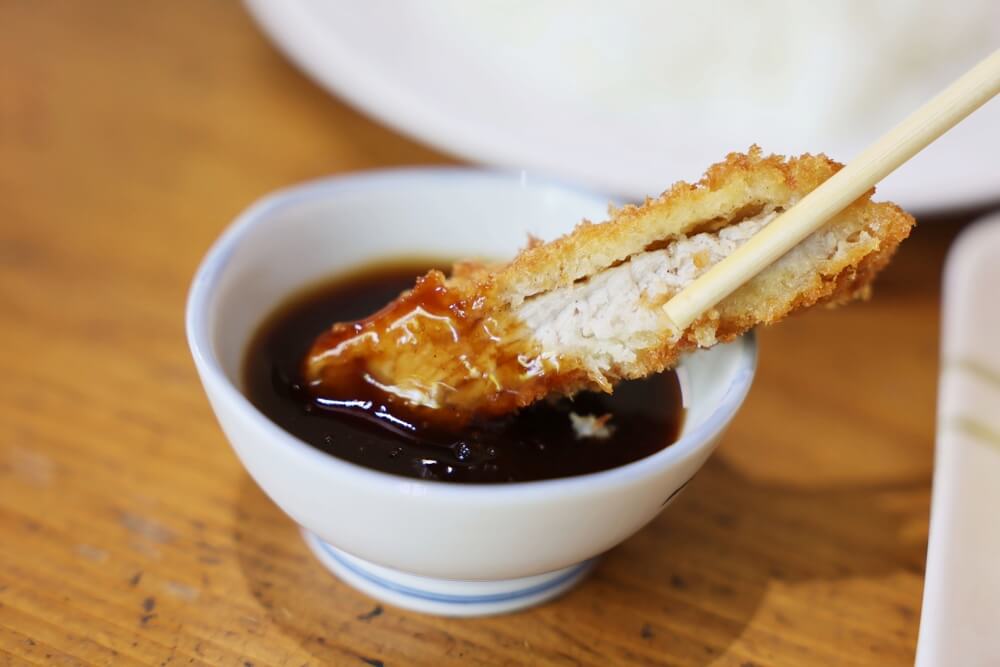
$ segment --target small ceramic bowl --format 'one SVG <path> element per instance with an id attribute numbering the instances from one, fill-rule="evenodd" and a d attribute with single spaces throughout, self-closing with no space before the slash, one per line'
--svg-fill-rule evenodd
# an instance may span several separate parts
<path id="1" fill-rule="evenodd" d="M 608 204 L 604 198 L 514 174 L 458 169 L 411 169 L 340 176 L 292 188 L 265 198 L 241 215 L 210 250 L 195 276 L 187 306 L 187 334 L 199 375 L 221 426 L 248 472 L 281 509 L 301 526 L 307 542 L 321 562 L 352 586 L 391 604 L 430 613 L 467 616 L 513 611 L 554 597 L 580 580 L 596 557 L 642 528 L 674 498 L 708 457 L 750 388 L 756 359 L 753 337 L 688 356 L 678 369 L 687 416 L 678 442 L 644 459 L 604 472 L 554 480 L 490 485 L 454 484 L 398 477 L 342 461 L 307 445 L 268 420 L 241 393 L 242 356 L 255 329 L 284 299 L 306 286 L 378 260 L 402 257 L 511 257 L 531 233 L 545 239 L 564 233 L 583 218 L 602 220 Z"/>

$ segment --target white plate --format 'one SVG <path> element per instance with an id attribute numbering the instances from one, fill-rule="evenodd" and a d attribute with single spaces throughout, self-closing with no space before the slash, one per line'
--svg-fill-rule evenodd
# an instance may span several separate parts
<path id="1" fill-rule="evenodd" d="M 935 470 L 927 566 L 917 661 L 919 667 L 951 666 L 992 667 L 1000 664 L 1000 464 L 1000 298 L 1000 216 L 994 216 L 965 231 L 950 252 L 945 275 L 942 344 L 942 368 L 939 395 Z"/>
<path id="2" fill-rule="evenodd" d="M 658 193 L 676 180 L 692 180 L 727 153 L 759 142 L 765 151 L 792 154 L 821 151 L 843 162 L 1000 43 L 1000 4 L 990 0 L 966 0 L 959 12 L 950 0 L 820 3 L 781 2 L 753 3 L 608 2 L 460 0 L 246 0 L 251 13 L 280 47 L 320 84 L 386 124 L 448 152 L 478 162 L 536 170 L 632 199 Z M 1000 198 L 1000 103 L 995 100 L 882 183 L 880 195 L 919 210 L 986 203 Z"/>

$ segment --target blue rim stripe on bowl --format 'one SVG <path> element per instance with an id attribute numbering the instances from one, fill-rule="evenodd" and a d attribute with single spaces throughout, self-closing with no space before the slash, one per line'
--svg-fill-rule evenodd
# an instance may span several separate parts
<path id="1" fill-rule="evenodd" d="M 390 581 L 361 568 L 343 557 L 326 543 L 315 536 L 311 536 L 314 542 L 319 545 L 323 552 L 341 566 L 355 575 L 373 584 L 400 594 L 427 601 L 454 604 L 486 604 L 513 601 L 535 596 L 563 585 L 581 575 L 596 562 L 596 558 L 590 559 L 581 563 L 554 579 L 518 590 L 505 593 L 478 595 L 461 595 L 430 592 Z"/>

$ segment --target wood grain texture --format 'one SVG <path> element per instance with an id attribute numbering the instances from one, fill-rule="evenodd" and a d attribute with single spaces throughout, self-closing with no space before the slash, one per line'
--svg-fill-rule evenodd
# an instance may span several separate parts
<path id="1" fill-rule="evenodd" d="M 670 510 L 605 558 L 590 579 L 562 599 L 526 613 L 490 619 L 444 620 L 383 608 L 332 578 L 310 557 L 293 526 L 247 477 L 224 440 L 203 397 L 184 341 L 182 314 L 187 285 L 202 254 L 228 221 L 253 199 L 277 187 L 327 174 L 389 165 L 448 162 L 446 158 L 380 127 L 314 88 L 269 46 L 234 2 L 149 3 L 6 2 L 0 5 L 0 300 L 0 664 L 231 665 L 366 665 L 456 664 L 885 665 L 913 663 L 927 529 L 937 351 L 939 269 L 955 225 L 923 225 L 879 285 L 875 301 L 836 312 L 818 311 L 761 333 L 761 373 L 750 397 L 720 450 Z"/>

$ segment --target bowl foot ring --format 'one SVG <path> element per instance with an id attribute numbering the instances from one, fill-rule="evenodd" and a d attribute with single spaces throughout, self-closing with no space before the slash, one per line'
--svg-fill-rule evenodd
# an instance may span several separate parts
<path id="1" fill-rule="evenodd" d="M 548 573 L 522 578 L 488 581 L 470 581 L 439 579 L 415 575 L 377 565 L 350 555 L 330 545 L 308 531 L 302 530 L 303 536 L 310 549 L 323 565 L 344 582 L 369 596 L 394 606 L 430 614 L 459 617 L 482 616 L 513 612 L 546 602 L 568 591 L 586 577 L 596 562 L 596 558 Z"/>

